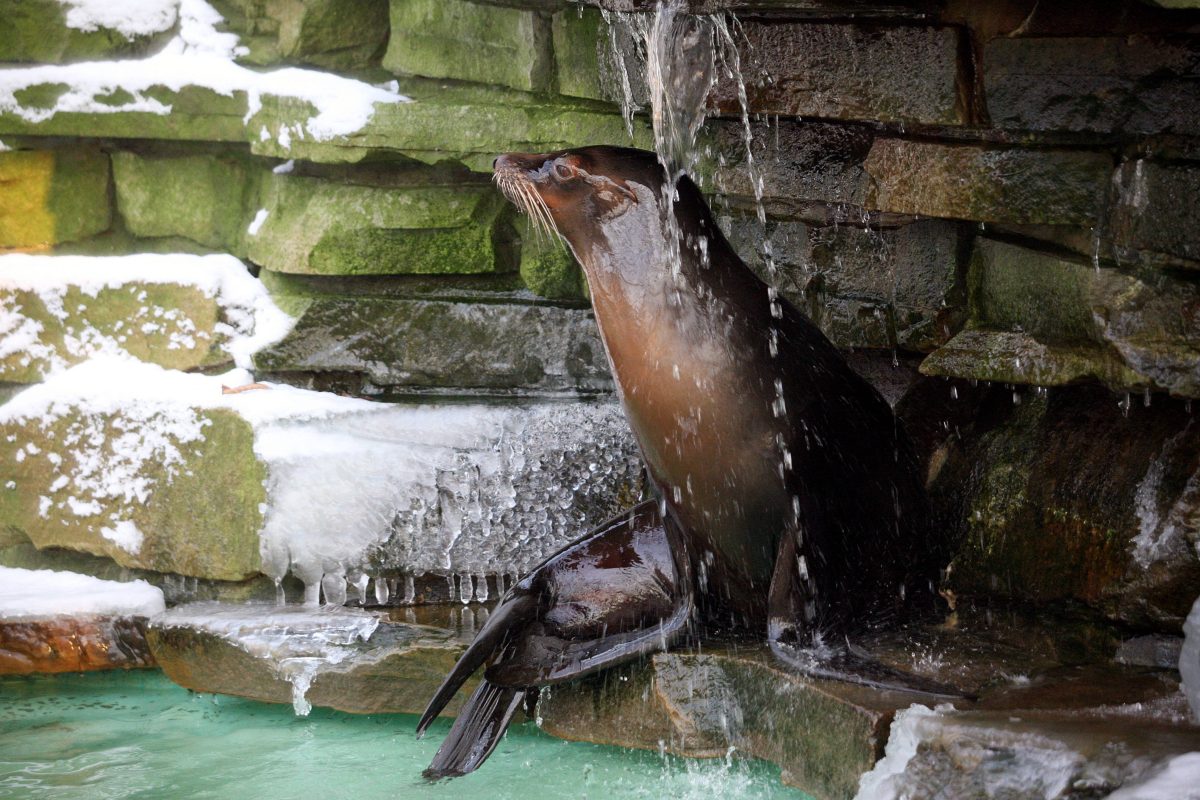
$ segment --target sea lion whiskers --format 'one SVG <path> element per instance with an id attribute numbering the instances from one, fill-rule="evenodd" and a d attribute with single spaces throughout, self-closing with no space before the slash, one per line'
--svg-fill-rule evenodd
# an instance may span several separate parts
<path id="1" fill-rule="evenodd" d="M 545 235 L 549 241 L 561 245 L 563 240 L 544 200 L 524 176 L 510 171 L 496 172 L 492 178 L 504 196 L 517 207 L 519 211 L 529 216 L 538 235 Z"/>

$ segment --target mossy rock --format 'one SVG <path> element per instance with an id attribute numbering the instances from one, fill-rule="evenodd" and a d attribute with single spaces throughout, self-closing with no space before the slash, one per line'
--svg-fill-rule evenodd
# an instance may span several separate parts
<path id="1" fill-rule="evenodd" d="M 272 174 L 264 192 L 264 220 L 256 233 L 247 235 L 249 259 L 273 271 L 297 274 L 347 275 L 384 274 L 464 274 L 503 271 L 513 268 L 505 243 L 513 237 L 505 221 L 508 209 L 494 189 L 476 186 L 393 187 L 335 183 L 314 178 Z"/>
<path id="2" fill-rule="evenodd" d="M 588 287 L 582 269 L 565 243 L 556 236 L 551 237 L 535 229 L 528 219 L 523 218 L 521 225 L 520 275 L 526 286 L 537 295 L 550 299 L 572 301 L 585 301 L 588 296 Z"/>
<path id="3" fill-rule="evenodd" d="M 109 197 L 109 158 L 97 149 L 76 149 L 0 152 L 0 248 L 38 248 L 88 237 L 109 229 L 112 214 Z"/>
<path id="4" fill-rule="evenodd" d="M 310 64 L 330 69 L 353 70 L 377 66 L 388 37 L 388 0 L 215 0 L 213 5 L 224 18 L 221 28 L 237 34 L 240 42 L 249 52 L 237 57 L 240 62 L 257 65 L 284 63 Z"/>
<path id="5" fill-rule="evenodd" d="M 0 424 L 0 519 L 39 548 L 58 547 L 108 557 L 123 566 L 218 580 L 240 581 L 259 573 L 258 532 L 261 526 L 266 469 L 253 453 L 253 435 L 250 425 L 235 413 L 224 409 L 127 413 L 91 412 L 72 407 L 45 419 L 16 419 Z"/>

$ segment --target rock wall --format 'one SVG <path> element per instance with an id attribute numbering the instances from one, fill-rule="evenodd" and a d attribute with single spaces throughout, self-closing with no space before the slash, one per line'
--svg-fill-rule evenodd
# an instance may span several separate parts
<path id="1" fill-rule="evenodd" d="M 761 197 L 748 166 L 737 82 L 723 78 L 711 95 L 699 172 L 737 249 L 884 389 L 922 445 L 944 522 L 963 542 L 948 584 L 961 595 L 1079 604 L 1128 626 L 1176 631 L 1199 587 L 1195 545 L 1200 536 L 1196 426 L 1188 401 L 1200 388 L 1200 11 L 1128 0 L 1078 6 L 1060 2 L 695 1 L 696 12 L 734 11 Z M 211 3 L 148 3 L 145 20 L 79 20 L 57 2 L 22 3 L 0 46 L 0 249 L 54 254 L 232 253 L 298 321 L 286 338 L 255 356 L 259 376 L 374 398 L 460 395 L 580 398 L 612 389 L 577 265 L 560 247 L 538 240 L 489 183 L 490 160 L 504 150 L 543 151 L 594 143 L 652 145 L 636 43 L 617 11 L 645 11 L 644 1 L 470 0 L 215 0 Z M 0 343 L 0 378 L 6 393 L 43 377 L 40 366 L 6 359 Z M 77 61 L 147 60 L 85 76 Z M 188 62 L 220 45 L 241 65 Z M 88 318 L 101 318 L 118 297 L 89 297 Z M 149 337 L 144 358 L 167 365 L 177 362 Z M 220 355 L 201 353 L 183 368 L 213 368 Z M 194 33 L 206 20 L 237 43 Z M 191 63 L 195 79 L 180 80 L 178 63 Z"/>

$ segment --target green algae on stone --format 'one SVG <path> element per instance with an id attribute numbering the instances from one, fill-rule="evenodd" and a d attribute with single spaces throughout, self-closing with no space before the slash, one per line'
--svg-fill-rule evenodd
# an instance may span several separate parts
<path id="1" fill-rule="evenodd" d="M 109 229 L 112 214 L 109 196 L 109 158 L 101 152 L 90 148 L 66 148 L 58 150 L 17 151 L 0 152 L 0 247 L 36 248 L 85 238 Z"/>
<path id="2" fill-rule="evenodd" d="M 146 437 L 160 411 L 134 417 L 123 413 L 89 412 L 73 406 L 47 420 L 21 419 L 0 424 L 0 485 L 0 518 L 39 548 L 57 547 L 109 557 L 123 566 L 218 580 L 241 581 L 259 572 L 258 532 L 261 526 L 266 468 L 253 453 L 253 433 L 249 424 L 233 412 L 222 409 L 188 411 L 182 425 L 169 424 L 169 431 L 182 427 L 188 434 Z M 114 476 L 123 477 L 119 491 L 110 483 Z"/>
<path id="3" fill-rule="evenodd" d="M 464 0 L 391 0 L 391 36 L 383 61 L 384 68 L 398 74 L 451 79 L 501 85 L 524 91 L 542 92 L 548 88 L 550 76 L 550 23 L 535 10 L 475 3 Z"/>
<path id="4" fill-rule="evenodd" d="M 213 6 L 225 18 L 220 27 L 238 35 L 240 44 L 249 50 L 237 58 L 240 62 L 262 66 L 284 63 L 311 64 L 329 69 L 355 70 L 377 65 L 388 37 L 388 0 L 214 0 Z"/>
<path id="5" fill-rule="evenodd" d="M 119 152 L 112 156 L 118 208 L 127 229 L 136 236 L 145 238 L 182 237 L 204 246 L 236 253 L 244 252 L 243 237 L 254 210 L 249 208 L 257 185 L 258 173 L 246 159 L 229 154 L 221 155 L 210 154 L 158 156 Z"/>

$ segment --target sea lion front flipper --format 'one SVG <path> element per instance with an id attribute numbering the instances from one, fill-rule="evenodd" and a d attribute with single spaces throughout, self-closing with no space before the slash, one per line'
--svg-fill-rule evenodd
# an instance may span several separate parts
<path id="1" fill-rule="evenodd" d="M 683 534 L 672 520 L 663 518 L 652 500 L 612 519 L 582 539 L 548 558 L 507 592 L 436 693 L 418 724 L 418 734 L 423 732 L 471 674 L 486 663 L 485 680 L 469 700 L 425 775 L 432 778 L 465 774 L 477 768 L 491 753 L 523 697 L 536 687 L 575 678 L 665 647 L 686 628 L 693 609 L 691 578 Z"/>

